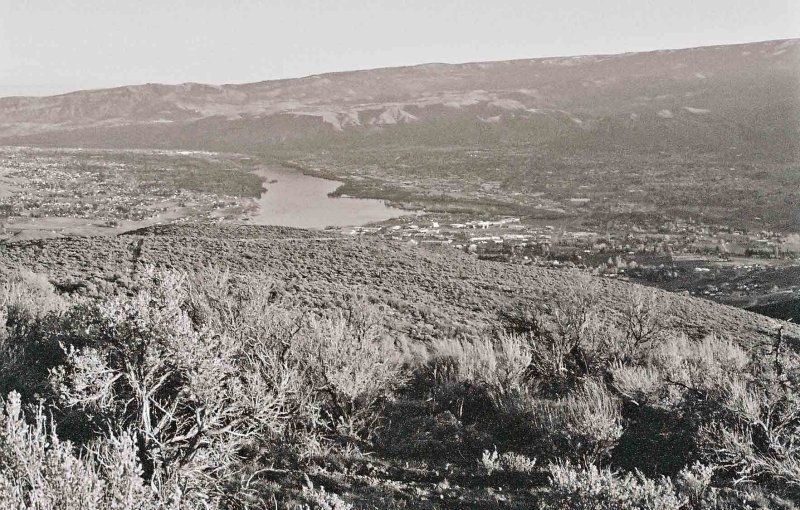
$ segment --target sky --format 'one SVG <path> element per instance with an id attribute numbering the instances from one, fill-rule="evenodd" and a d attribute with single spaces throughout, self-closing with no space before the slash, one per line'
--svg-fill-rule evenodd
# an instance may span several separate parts
<path id="1" fill-rule="evenodd" d="M 800 0 L 361 0 L 0 0 L 0 95 L 49 95 L 76 90 L 146 83 L 239 83 L 304 76 L 326 72 L 438 62 L 450 63 L 666 49 L 800 37 Z"/>

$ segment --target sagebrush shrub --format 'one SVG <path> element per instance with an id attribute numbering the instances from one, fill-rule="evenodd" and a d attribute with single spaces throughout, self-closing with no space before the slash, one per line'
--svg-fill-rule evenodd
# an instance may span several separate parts
<path id="1" fill-rule="evenodd" d="M 496 471 L 501 471 L 526 474 L 532 474 L 537 466 L 537 459 L 529 457 L 525 455 L 513 452 L 507 452 L 500 454 L 495 447 L 494 451 L 484 450 L 481 459 L 481 464 L 490 475 Z"/>
<path id="2" fill-rule="evenodd" d="M 374 307 L 362 302 L 348 313 L 336 312 L 324 317 L 313 317 L 308 319 L 308 323 L 293 351 L 302 361 L 324 401 L 324 411 L 333 429 L 344 436 L 367 439 L 375 433 L 381 417 L 380 407 L 405 380 L 400 353 L 394 348 L 393 341 L 387 334 Z"/>
<path id="3" fill-rule="evenodd" d="M 282 432 L 284 396 L 275 384 L 273 372 L 249 351 L 250 345 L 225 333 L 204 329 L 197 330 L 183 308 L 182 276 L 164 273 L 152 287 L 129 299 L 111 301 L 99 305 L 99 318 L 89 343 L 83 347 L 65 346 L 65 362 L 51 371 L 50 381 L 57 394 L 59 406 L 80 414 L 84 423 L 132 427 L 137 433 L 147 477 L 162 491 L 179 482 L 189 497 L 195 491 L 207 493 L 227 482 L 219 474 L 232 471 L 244 447 Z"/>
<path id="4" fill-rule="evenodd" d="M 151 487 L 159 504 L 216 506 L 237 500 L 230 490 L 246 491 L 240 473 L 249 458 L 280 444 L 279 450 L 295 448 L 299 456 L 318 450 L 325 441 L 338 438 L 369 439 L 379 425 L 383 404 L 404 381 L 402 360 L 373 306 L 354 300 L 348 310 L 319 315 L 277 306 L 271 287 L 258 290 L 254 281 L 238 279 L 227 273 L 206 270 L 200 280 L 181 273 L 156 271 L 146 267 L 138 276 L 134 295 L 34 314 L 24 311 L 4 328 L 6 390 L 18 388 L 39 396 L 58 419 L 62 431 L 79 442 L 79 451 L 89 452 L 98 441 L 116 437 L 119 430 L 128 430 L 135 442 L 142 480 Z M 98 461 L 111 455 L 104 445 L 94 458 Z"/>
<path id="5" fill-rule="evenodd" d="M 550 466 L 551 485 L 541 504 L 541 509 L 586 510 L 678 510 L 683 508 L 683 499 L 678 496 L 671 481 L 666 478 L 654 480 L 630 473 L 616 474 L 610 470 L 591 466 L 580 468 L 567 463 L 557 463 Z"/>
<path id="6" fill-rule="evenodd" d="M 586 464 L 595 463 L 608 456 L 623 433 L 622 418 L 620 403 L 608 390 L 603 383 L 591 379 L 584 382 L 579 389 L 568 395 L 554 401 L 542 400 L 535 403 L 531 413 L 532 426 L 540 436 L 550 458 L 561 457 Z"/>
<path id="7" fill-rule="evenodd" d="M 0 507 L 5 508 L 26 508 L 39 510 L 88 509 L 127 510 L 157 508 L 153 492 L 143 479 L 134 438 L 129 432 L 105 438 L 95 443 L 81 456 L 76 455 L 72 444 L 60 440 L 53 427 L 44 416 L 42 406 L 35 410 L 31 426 L 24 420 L 19 394 L 11 392 L 0 416 Z"/>
<path id="8" fill-rule="evenodd" d="M 66 301 L 57 295 L 52 285 L 40 275 L 23 270 L 9 274 L 4 278 L 0 278 L 0 396 L 12 390 L 20 392 L 25 399 L 44 391 L 43 383 L 54 358 L 60 358 L 60 351 L 57 337 L 59 316 L 67 307 Z"/>
<path id="9" fill-rule="evenodd" d="M 712 486 L 712 482 L 714 474 L 714 467 L 697 462 L 691 465 L 687 465 L 679 472 L 674 481 L 677 492 L 685 498 L 688 504 L 693 508 L 718 508 L 719 502 L 717 491 Z"/>
<path id="10" fill-rule="evenodd" d="M 698 341 L 691 340 L 685 335 L 672 335 L 669 340 L 661 343 L 653 352 L 650 364 L 660 371 L 665 382 L 691 391 L 698 391 L 708 394 L 721 395 L 731 381 L 748 376 L 748 369 L 751 363 L 751 356 L 734 342 L 711 335 L 705 337 Z"/>
<path id="11" fill-rule="evenodd" d="M 542 303 L 533 307 L 523 308 L 516 313 L 504 314 L 503 318 L 507 331 L 525 336 L 531 357 L 531 371 L 541 382 L 558 387 L 564 382 L 568 382 L 592 372 L 596 363 L 595 357 L 599 354 L 604 338 L 605 325 L 600 306 L 600 290 L 598 281 L 591 277 L 586 276 L 579 278 L 578 284 L 561 293 L 551 295 Z"/>
<path id="12" fill-rule="evenodd" d="M 630 343 L 629 350 L 632 354 L 637 350 L 655 343 L 662 339 L 669 326 L 669 310 L 663 299 L 659 299 L 657 292 L 638 285 L 631 285 L 627 294 L 626 304 L 622 311 L 623 324 L 622 328 L 625 334 L 625 339 Z"/>
<path id="13" fill-rule="evenodd" d="M 610 368 L 609 372 L 612 377 L 613 385 L 616 391 L 625 398 L 633 402 L 637 405 L 650 403 L 654 404 L 658 403 L 659 397 L 665 384 L 661 372 L 653 367 L 646 365 L 642 366 L 616 365 Z"/>
<path id="14" fill-rule="evenodd" d="M 341 497 L 334 493 L 326 491 L 324 487 L 315 487 L 312 485 L 305 485 L 302 490 L 302 498 L 306 504 L 302 506 L 302 510 L 351 510 L 355 507 L 342 499 Z"/>
<path id="15" fill-rule="evenodd" d="M 720 401 L 720 419 L 706 424 L 701 428 L 700 434 L 706 457 L 730 473 L 734 485 L 750 485 L 754 483 L 761 483 L 778 488 L 784 493 L 800 499 L 800 444 L 796 441 L 800 434 L 800 395 L 796 392 L 797 382 L 789 380 L 777 385 L 772 381 L 760 380 L 749 384 L 734 383 L 728 384 L 728 392 Z"/>
<path id="16" fill-rule="evenodd" d="M 346 297 L 323 308 L 300 308 L 269 275 L 249 277 L 206 268 L 193 275 L 144 268 L 137 272 L 125 297 L 65 300 L 45 280 L 31 273 L 0 281 L 0 399 L 8 394 L 0 421 L 0 508 L 237 508 L 271 506 L 264 498 L 279 491 L 275 476 L 295 477 L 304 470 L 344 459 L 364 459 L 363 450 L 402 454 L 413 451 L 433 463 L 479 459 L 488 472 L 529 482 L 542 474 L 535 458 L 568 462 L 551 465 L 552 485 L 542 495 L 546 508 L 746 508 L 735 501 L 788 508 L 800 499 L 800 391 L 800 358 L 789 345 L 745 347 L 729 339 L 710 335 L 697 341 L 671 330 L 655 295 L 639 289 L 632 294 L 628 309 L 607 315 L 599 304 L 598 282 L 594 280 L 506 320 L 505 330 L 411 343 L 379 308 L 363 299 Z M 304 490 L 295 485 L 286 497 L 308 507 L 348 508 L 344 498 L 308 484 Z M 25 413 L 20 402 L 39 404 Z M 628 469 L 619 474 L 596 466 Z"/>
<path id="17" fill-rule="evenodd" d="M 429 360 L 435 362 L 436 367 L 449 367 L 442 380 L 460 383 L 467 383 L 485 386 L 497 402 L 507 395 L 515 394 L 530 383 L 530 374 L 532 358 L 531 348 L 526 338 L 521 335 L 510 333 L 501 333 L 495 338 L 486 337 L 476 340 L 438 340 L 433 342 Z"/>
<path id="18" fill-rule="evenodd" d="M 43 276 L 27 270 L 19 270 L 8 275 L 4 278 L 0 278 L 0 309 L 19 309 L 24 310 L 30 315 L 39 317 L 54 310 L 62 310 L 66 308 L 67 302 L 57 294 L 52 284 Z M 5 324 L 0 321 L 0 325 Z"/>

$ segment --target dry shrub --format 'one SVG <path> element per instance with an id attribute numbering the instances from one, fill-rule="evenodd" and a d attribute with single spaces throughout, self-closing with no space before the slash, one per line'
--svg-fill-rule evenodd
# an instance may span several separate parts
<path id="1" fill-rule="evenodd" d="M 355 507 L 342 499 L 341 497 L 334 493 L 326 491 L 324 487 L 315 487 L 310 483 L 302 488 L 302 499 L 306 504 L 297 508 L 304 510 L 351 510 Z"/>
<path id="2" fill-rule="evenodd" d="M 476 340 L 437 340 L 432 343 L 430 358 L 436 362 L 431 365 L 438 367 L 449 367 L 448 372 L 442 376 L 451 382 L 479 385 L 486 387 L 498 402 L 505 396 L 514 394 L 524 389 L 529 382 L 532 357 L 531 348 L 526 338 L 521 335 L 510 333 L 501 333 L 495 338 L 483 338 Z"/>
<path id="3" fill-rule="evenodd" d="M 614 389 L 624 398 L 638 405 L 643 404 L 656 404 L 665 384 L 661 372 L 651 366 L 638 366 L 616 365 L 611 368 L 609 372 L 612 377 Z"/>
<path id="4" fill-rule="evenodd" d="M 796 500 L 800 499 L 800 445 L 796 442 L 800 432 L 800 381 L 794 373 L 787 377 L 763 376 L 758 379 L 731 381 L 725 387 L 719 400 L 720 411 L 718 420 L 705 424 L 700 433 L 707 457 L 729 473 L 734 485 L 750 486 L 755 483 L 764 484 Z"/>
<path id="5" fill-rule="evenodd" d="M 614 320 L 603 321 L 598 329 L 599 344 L 593 354 L 597 372 L 607 371 L 610 367 L 627 366 L 647 366 L 652 358 L 652 352 L 656 350 L 675 333 L 669 329 L 669 317 L 668 312 L 654 294 L 634 286 L 628 293 L 628 299 L 618 318 Z"/>
<path id="6" fill-rule="evenodd" d="M 686 466 L 678 473 L 675 479 L 675 485 L 678 493 L 684 497 L 692 508 L 718 508 L 718 493 L 712 486 L 712 481 L 714 474 L 714 467 L 697 462 Z"/>
<path id="7" fill-rule="evenodd" d="M 672 335 L 669 340 L 659 345 L 653 353 L 650 363 L 660 371 L 664 380 L 668 383 L 695 392 L 701 392 L 708 394 L 721 395 L 730 382 L 746 376 L 751 362 L 751 356 L 734 342 L 711 335 L 697 341 L 690 340 L 686 335 Z"/>
<path id="8" fill-rule="evenodd" d="M 550 490 L 545 494 L 540 509 L 586 510 L 678 510 L 684 508 L 684 500 L 677 495 L 674 486 L 667 477 L 656 480 L 649 479 L 639 474 L 616 474 L 610 470 L 590 466 L 582 468 L 566 463 L 557 463 L 550 466 L 551 483 Z"/>
<path id="9" fill-rule="evenodd" d="M 1 283 L 0 390 L 20 389 L 26 402 L 40 397 L 45 407 L 32 411 L 26 425 L 17 396 L 10 397 L 0 423 L 0 497 L 19 507 L 45 508 L 78 507 L 240 507 L 264 504 L 251 482 L 265 465 L 303 466 L 323 455 L 372 445 L 388 407 L 400 440 L 417 433 L 422 449 L 457 446 L 473 459 L 495 443 L 509 454 L 485 451 L 482 461 L 487 470 L 530 475 L 536 468 L 533 457 L 571 461 L 552 467 L 553 488 L 544 498 L 552 508 L 676 508 L 676 502 L 697 509 L 713 504 L 718 485 L 800 500 L 800 452 L 795 445 L 800 428 L 800 362 L 795 354 L 777 348 L 762 360 L 730 340 L 709 336 L 698 341 L 668 331 L 665 312 L 653 293 L 632 289 L 622 328 L 615 329 L 600 310 L 598 283 L 591 279 L 533 309 L 507 319 L 507 329 L 491 337 L 439 340 L 413 346 L 391 337 L 379 309 L 362 299 L 350 299 L 342 310 L 324 311 L 289 307 L 280 287 L 269 276 L 247 277 L 207 268 L 191 276 L 145 268 L 137 274 L 137 294 L 126 298 L 67 306 L 44 279 L 26 273 Z M 309 486 L 300 496 L 308 506 L 346 507 L 347 503 L 333 493 Z M 593 467 L 606 463 L 638 473 L 620 475 Z M 639 473 L 676 475 L 675 487 L 666 479 L 648 479 Z M 422 390 L 403 388 L 411 370 Z M 45 409 L 56 421 L 43 418 Z"/>
<path id="10" fill-rule="evenodd" d="M 401 369 L 403 360 L 382 322 L 382 316 L 374 305 L 359 297 L 349 297 L 345 309 L 319 315 L 287 309 L 280 303 L 281 289 L 275 281 L 267 276 L 240 278 L 228 272 L 207 268 L 189 280 L 187 287 L 187 307 L 189 315 L 197 324 L 215 331 L 222 331 L 245 344 L 248 357 L 270 368 L 261 371 L 274 379 L 273 374 L 281 379 L 271 381 L 274 386 L 282 386 L 296 432 L 306 432 L 319 426 L 347 437 L 366 439 L 376 432 L 381 417 L 380 406 L 405 379 Z M 306 434 L 304 439 L 312 446 L 316 439 Z"/>
<path id="11" fill-rule="evenodd" d="M 798 431 L 794 426 L 790 432 L 782 432 L 770 424 L 758 424 L 745 423 L 733 426 L 712 425 L 703 430 L 709 447 L 710 456 L 722 466 L 732 468 L 734 485 L 769 481 L 787 485 L 795 495 L 800 494 L 800 456 L 795 444 Z"/>
<path id="12" fill-rule="evenodd" d="M 342 436 L 358 439 L 370 439 L 378 429 L 382 415 L 381 406 L 405 380 L 402 354 L 395 348 L 393 339 L 389 337 L 381 321 L 381 317 L 375 307 L 358 299 L 347 311 L 334 312 L 322 317 L 310 317 L 291 353 L 299 358 L 307 369 L 313 385 L 323 398 L 323 409 L 331 428 Z"/>
<path id="13" fill-rule="evenodd" d="M 226 332 L 230 336 L 240 339 L 257 339 L 273 344 L 277 341 L 289 340 L 298 327 L 299 321 L 297 314 L 289 314 L 285 307 L 280 306 L 281 288 L 274 278 L 264 274 L 242 276 L 238 276 L 228 271 L 206 266 L 185 279 L 185 308 L 196 327 Z"/>
<path id="14" fill-rule="evenodd" d="M 641 470 L 649 475 L 660 474 L 676 475 L 686 464 L 703 458 L 699 446 L 699 430 L 706 424 L 722 418 L 723 403 L 731 385 L 745 382 L 752 379 L 748 371 L 751 366 L 750 355 L 733 342 L 712 335 L 697 341 L 691 340 L 684 335 L 674 333 L 664 337 L 627 364 L 619 361 L 609 369 L 610 388 L 625 401 L 625 432 L 613 454 L 615 466 Z"/>
<path id="15" fill-rule="evenodd" d="M 507 329 L 491 338 L 468 341 L 435 341 L 428 368 L 437 372 L 432 381 L 434 398 L 456 400 L 455 415 L 461 418 L 463 408 L 484 427 L 496 435 L 526 443 L 521 450 L 550 458 L 566 456 L 578 462 L 593 463 L 606 458 L 623 432 L 620 403 L 600 380 L 582 377 L 601 366 L 597 365 L 604 327 L 598 308 L 598 283 L 587 277 L 585 284 L 563 295 L 553 297 L 545 307 L 505 317 Z"/>
<path id="16" fill-rule="evenodd" d="M 542 400 L 533 403 L 531 414 L 532 426 L 541 438 L 549 458 L 562 457 L 586 464 L 593 464 L 607 457 L 616 444 L 623 432 L 620 402 L 609 392 L 603 383 L 589 379 L 571 394 L 554 401 Z"/>
<path id="17" fill-rule="evenodd" d="M 592 371 L 604 340 L 604 331 L 605 327 L 600 305 L 600 284 L 596 279 L 589 276 L 579 277 L 577 283 L 563 292 L 549 296 L 544 303 L 533 307 L 524 308 L 513 314 L 504 314 L 502 318 L 507 331 L 522 335 L 526 338 L 532 359 L 531 364 L 532 373 L 542 382 L 559 387 L 564 382 L 570 382 Z"/>
<path id="18" fill-rule="evenodd" d="M 10 274 L 0 280 L 0 375 L 0 391 L 8 391 L 9 382 L 4 382 L 3 379 L 15 379 L 22 365 L 27 362 L 25 353 L 26 345 L 11 338 L 25 333 L 26 326 L 32 321 L 42 319 L 46 316 L 63 311 L 66 307 L 66 303 L 55 291 L 54 287 L 42 276 L 26 270 L 21 270 Z"/>
<path id="19" fill-rule="evenodd" d="M 0 309 L 23 311 L 31 316 L 40 317 L 54 310 L 64 310 L 67 305 L 66 301 L 58 295 L 52 284 L 42 275 L 23 269 L 10 274 L 0 282 Z M 0 325 L 4 324 L 1 315 L 0 317 Z"/>
<path id="20" fill-rule="evenodd" d="M 83 325 L 84 310 L 70 315 L 68 303 L 56 293 L 54 288 L 43 276 L 27 271 L 11 273 L 0 285 L 0 397 L 11 391 L 19 392 L 24 400 L 47 395 L 47 370 L 63 360 L 63 353 L 59 345 L 63 330 L 69 329 L 69 323 L 75 323 L 79 327 Z M 81 305 L 72 305 L 77 310 Z"/>
<path id="21" fill-rule="evenodd" d="M 513 452 L 507 452 L 500 454 L 495 447 L 495 451 L 484 450 L 481 459 L 481 464 L 486 470 L 489 475 L 496 471 L 514 473 L 529 474 L 533 473 L 537 466 L 537 459 L 529 457 L 525 455 Z"/>
<path id="22" fill-rule="evenodd" d="M 415 371 L 419 397 L 425 400 L 433 413 L 451 413 L 452 418 L 465 425 L 476 427 L 490 434 L 497 433 L 511 435 L 528 430 L 528 415 L 531 400 L 535 398 L 536 384 L 531 378 L 531 352 L 525 336 L 508 333 L 502 333 L 494 337 L 484 337 L 473 340 L 437 340 L 432 342 L 427 359 Z M 483 444 L 475 444 L 475 448 L 485 448 Z"/>
<path id="23" fill-rule="evenodd" d="M 42 397 L 58 418 L 60 432 L 79 441 L 81 451 L 90 452 L 94 442 L 117 437 L 119 430 L 129 430 L 136 442 L 143 483 L 148 483 L 160 504 L 226 506 L 258 501 L 248 484 L 253 474 L 248 464 L 272 451 L 303 456 L 324 452 L 330 440 L 369 440 L 380 425 L 383 404 L 404 380 L 401 355 L 388 336 L 376 308 L 355 299 L 347 310 L 316 316 L 277 305 L 269 283 L 243 280 L 226 273 L 207 270 L 195 280 L 184 274 L 144 269 L 139 275 L 137 294 L 24 319 L 10 330 L 9 344 L 23 347 L 17 383 Z M 108 457 L 108 447 L 102 447 L 93 458 L 99 461 Z"/>
<path id="24" fill-rule="evenodd" d="M 614 389 L 619 395 L 637 405 L 644 404 L 674 409 L 686 405 L 686 397 L 696 400 L 721 399 L 728 393 L 731 387 L 752 380 L 752 360 L 750 355 L 734 342 L 711 335 L 695 342 L 682 334 L 671 334 L 655 344 L 634 363 L 614 362 L 607 369 Z"/>
<path id="25" fill-rule="evenodd" d="M 625 307 L 622 312 L 623 323 L 622 328 L 625 334 L 626 343 L 628 343 L 632 352 L 656 343 L 663 338 L 669 327 L 669 308 L 654 290 L 637 285 L 631 285 L 628 291 Z"/>
<path id="26" fill-rule="evenodd" d="M 184 309 L 183 276 L 172 273 L 161 273 L 156 284 L 132 298 L 104 303 L 99 306 L 99 318 L 90 341 L 81 347 L 65 346 L 66 362 L 52 370 L 50 380 L 57 393 L 59 406 L 79 415 L 82 422 L 95 425 L 99 434 L 110 434 L 108 427 L 130 427 L 136 432 L 146 477 L 157 491 L 163 493 L 178 484 L 189 500 L 204 501 L 223 496 L 225 486 L 234 475 L 242 452 L 249 446 L 263 442 L 283 431 L 287 381 L 273 371 L 274 365 L 254 355 L 249 342 L 206 329 L 196 330 Z"/>
<path id="27" fill-rule="evenodd" d="M 26 508 L 42 510 L 53 510 L 69 508 L 129 510 L 165 507 L 156 505 L 154 495 L 142 478 L 134 437 L 127 433 L 105 439 L 92 445 L 83 457 L 76 456 L 70 443 L 61 441 L 47 421 L 40 406 L 35 412 L 32 425 L 28 425 L 23 416 L 19 394 L 11 393 L 0 416 L 0 502 L 3 508 Z"/>
<path id="28" fill-rule="evenodd" d="M 646 449 L 652 456 L 641 460 L 653 463 L 657 472 L 669 472 L 682 462 L 703 459 L 715 467 L 719 483 L 749 490 L 757 485 L 796 500 L 800 499 L 800 449 L 795 442 L 800 430 L 800 398 L 797 391 L 800 372 L 797 354 L 787 352 L 775 357 L 764 349 L 747 351 L 732 341 L 712 335 L 695 342 L 680 334 L 672 335 L 652 347 L 647 356 L 639 360 L 640 365 L 618 365 L 611 370 L 614 389 L 634 406 L 630 407 L 629 426 L 623 439 L 624 449 L 631 456 Z M 625 459 L 623 450 L 615 460 L 623 465 L 639 467 L 635 458 Z"/>

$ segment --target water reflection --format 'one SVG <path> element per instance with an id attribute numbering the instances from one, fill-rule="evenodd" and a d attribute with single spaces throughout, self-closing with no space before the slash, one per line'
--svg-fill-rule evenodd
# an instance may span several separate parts
<path id="1" fill-rule="evenodd" d="M 267 189 L 256 202 L 259 208 L 251 217 L 250 223 L 262 225 L 274 225 L 304 228 L 324 228 L 330 226 L 354 226 L 384 220 L 402 215 L 405 211 L 388 206 L 381 200 L 329 197 L 328 193 L 333 191 L 342 183 L 306 175 L 296 171 L 278 167 L 263 168 L 256 173 L 264 179 L 263 186 Z"/>

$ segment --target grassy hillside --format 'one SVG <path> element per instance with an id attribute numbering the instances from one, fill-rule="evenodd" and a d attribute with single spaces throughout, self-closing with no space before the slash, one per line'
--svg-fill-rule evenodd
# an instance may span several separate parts
<path id="1" fill-rule="evenodd" d="M 793 441 L 797 431 L 800 331 L 792 325 L 720 305 L 575 273 L 481 262 L 469 257 L 293 229 L 194 225 L 149 228 L 116 237 L 57 239 L 0 245 L 0 399 L 0 500 L 14 507 L 63 508 L 87 503 L 94 508 L 453 508 L 680 509 L 794 508 L 800 501 L 800 458 Z"/>

